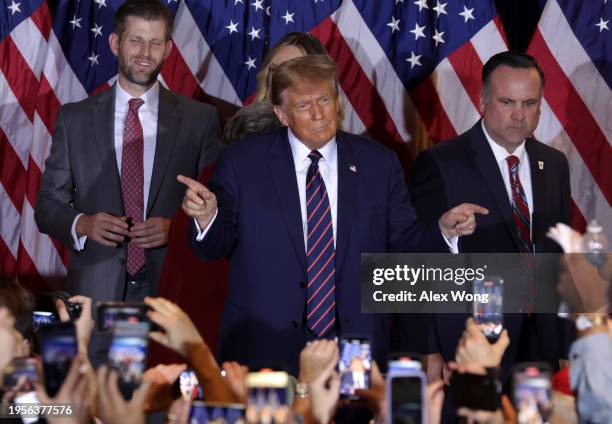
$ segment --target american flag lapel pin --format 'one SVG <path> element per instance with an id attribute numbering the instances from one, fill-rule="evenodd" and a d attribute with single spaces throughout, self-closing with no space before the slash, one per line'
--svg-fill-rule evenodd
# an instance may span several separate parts
<path id="1" fill-rule="evenodd" d="M 538 166 L 539 170 L 543 170 L 544 168 L 544 162 L 542 161 L 538 161 Z"/>
<path id="2" fill-rule="evenodd" d="M 356 173 L 357 172 L 357 168 L 356 165 L 350 165 L 349 168 L 352 172 Z"/>

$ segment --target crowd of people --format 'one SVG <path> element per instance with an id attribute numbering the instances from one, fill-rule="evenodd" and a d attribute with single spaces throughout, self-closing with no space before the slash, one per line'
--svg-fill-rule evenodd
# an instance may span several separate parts
<path id="1" fill-rule="evenodd" d="M 414 163 L 409 186 L 397 155 L 379 143 L 341 130 L 344 111 L 335 65 L 316 36 L 291 32 L 271 47 L 259 70 L 256 101 L 238 111 L 222 130 L 215 108 L 171 92 L 161 85 L 157 75 L 172 49 L 172 14 L 157 0 L 127 0 L 117 11 L 109 44 L 119 63 L 119 79 L 108 91 L 60 108 L 35 210 L 36 225 L 71 250 L 64 293 L 48 293 L 44 305 L 15 280 L 0 284 L 0 382 L 2 386 L 2 418 L 34 422 L 41 415 L 49 422 L 263 422 L 351 422 L 433 423 L 462 421 L 487 423 L 612 422 L 612 397 L 606 387 L 612 380 L 612 323 L 608 318 L 612 260 L 605 247 L 595 256 L 582 256 L 582 237 L 570 228 L 569 166 L 563 154 L 531 137 L 538 123 L 545 76 L 533 57 L 516 51 L 494 54 L 482 67 L 481 119 L 467 132 L 421 153 Z M 469 314 L 404 314 L 362 313 L 360 294 L 360 261 L 362 252 L 517 254 L 521 259 L 512 283 L 505 286 L 517 299 L 517 309 L 503 315 L 503 330 L 493 340 Z M 171 217 L 180 207 L 191 221 L 184 240 L 203 261 L 228 258 L 230 273 L 218 348 L 214 352 L 182 307 L 156 294 L 158 281 L 168 249 Z M 562 268 L 549 282 L 567 306 L 566 318 L 537 311 L 538 281 L 531 265 L 539 253 L 559 253 Z M 156 342 L 184 358 L 179 364 L 147 366 L 147 344 Z M 214 166 L 209 181 L 200 180 L 204 167 Z M 207 275 L 196 275 L 191 284 L 206 284 Z"/>

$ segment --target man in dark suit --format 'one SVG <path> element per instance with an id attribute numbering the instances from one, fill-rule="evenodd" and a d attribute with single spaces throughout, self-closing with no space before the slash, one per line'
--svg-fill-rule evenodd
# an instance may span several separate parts
<path id="1" fill-rule="evenodd" d="M 156 79 L 172 47 L 170 39 L 173 19 L 167 8 L 157 1 L 129 0 L 118 9 L 115 16 L 116 31 L 109 36 L 110 48 L 119 59 L 119 81 L 107 91 L 77 103 L 63 105 L 58 114 L 50 155 L 47 159 L 35 210 L 35 219 L 41 231 L 55 238 L 71 250 L 66 289 L 71 293 L 89 296 L 95 301 L 123 300 L 142 301 L 144 297 L 155 293 L 166 250 L 170 218 L 181 203 L 183 188 L 176 180 L 176 174 L 184 174 L 196 179 L 204 166 L 213 162 L 218 152 L 219 125 L 216 111 L 211 107 L 168 91 Z"/>
<path id="2" fill-rule="evenodd" d="M 531 257 L 532 253 L 559 252 L 559 246 L 546 236 L 547 230 L 558 222 L 568 223 L 570 218 L 570 189 L 568 164 L 562 153 L 535 140 L 531 136 L 538 124 L 544 79 L 542 71 L 531 56 L 513 52 L 504 52 L 494 56 L 484 65 L 482 73 L 483 88 L 480 98 L 480 107 L 483 117 L 472 129 L 456 138 L 440 144 L 420 154 L 415 163 L 410 186 L 411 197 L 420 216 L 432 216 L 463 202 L 472 202 L 487 208 L 491 213 L 477 217 L 478 228 L 472 235 L 460 238 L 457 248 L 461 253 L 521 253 Z M 508 330 L 511 342 L 502 363 L 507 378 L 512 363 L 523 360 L 545 360 L 555 363 L 566 354 L 568 327 L 551 314 L 531 314 L 516 313 L 504 315 L 504 325 Z M 456 346 L 465 325 L 465 317 L 445 314 L 433 316 L 427 340 L 421 339 L 421 346 L 429 355 L 429 378 L 435 379 L 440 377 L 445 362 L 454 359 Z M 509 280 L 504 288 L 507 298 L 527 299 L 533 290 L 529 283 L 542 285 L 542 281 L 529 281 L 528 273 L 520 288 Z M 523 308 L 530 307 L 528 299 Z"/>
<path id="3" fill-rule="evenodd" d="M 476 205 L 462 205 L 444 214 L 438 221 L 425 226 L 416 221 L 397 156 L 378 143 L 338 130 L 337 114 L 338 96 L 335 65 L 328 57 L 306 56 L 286 62 L 273 72 L 271 96 L 277 116 L 286 128 L 235 142 L 220 155 L 208 190 L 196 181 L 179 177 L 188 187 L 183 204 L 184 212 L 195 219 L 191 236 L 195 251 L 204 259 L 211 260 L 224 256 L 231 259 L 229 291 L 222 321 L 220 357 L 224 360 L 235 360 L 251 366 L 258 364 L 283 365 L 295 373 L 300 351 L 307 341 L 322 337 L 328 338 L 349 333 L 366 335 L 371 338 L 374 359 L 383 360 L 388 349 L 389 325 L 386 315 L 360 313 L 360 253 L 367 251 L 449 251 L 443 236 L 449 239 L 473 232 L 474 212 L 483 212 Z"/>

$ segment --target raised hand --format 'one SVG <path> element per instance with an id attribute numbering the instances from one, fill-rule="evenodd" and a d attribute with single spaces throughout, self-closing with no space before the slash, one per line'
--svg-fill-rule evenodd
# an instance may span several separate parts
<path id="1" fill-rule="evenodd" d="M 182 204 L 183 211 L 190 217 L 194 218 L 202 230 L 207 227 L 214 217 L 217 210 L 217 200 L 215 194 L 210 191 L 202 184 L 195 180 L 179 174 L 176 179 L 187 187 Z"/>
<path id="2" fill-rule="evenodd" d="M 438 222 L 442 234 L 447 238 L 470 235 L 475 231 L 476 227 L 475 213 L 486 215 L 489 213 L 488 209 L 471 203 L 462 203 L 443 214 Z"/>

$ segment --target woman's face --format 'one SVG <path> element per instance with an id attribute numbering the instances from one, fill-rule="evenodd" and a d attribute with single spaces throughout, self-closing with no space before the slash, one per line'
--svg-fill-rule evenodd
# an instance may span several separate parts
<path id="1" fill-rule="evenodd" d="M 277 66 L 289 60 L 300 57 L 304 56 L 303 52 L 297 47 L 292 45 L 287 45 L 280 48 L 272 58 L 271 64 Z"/>

